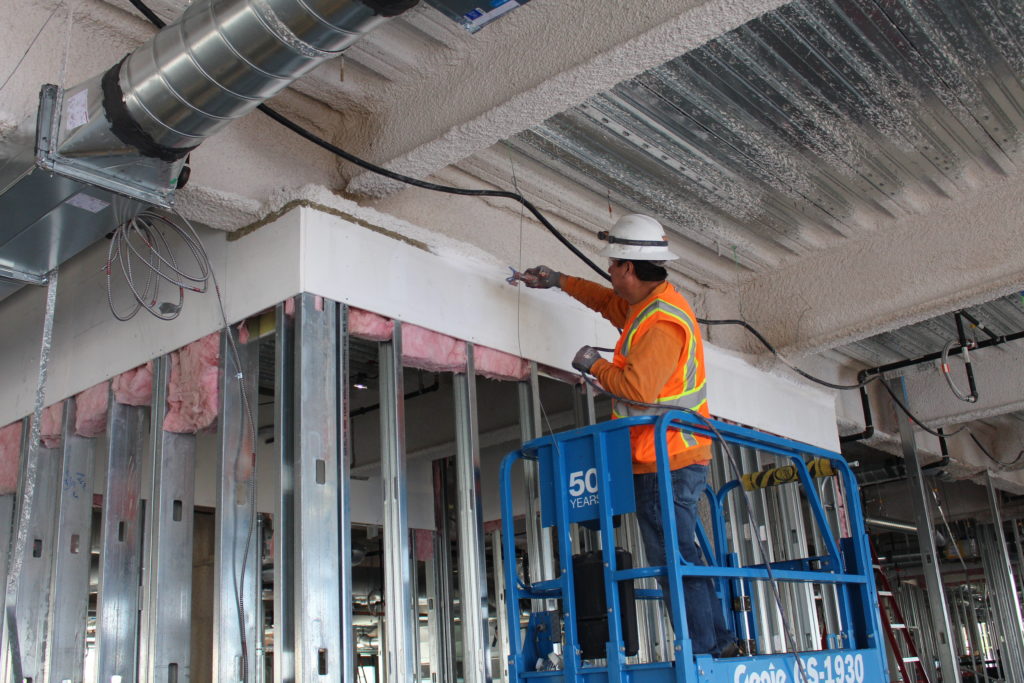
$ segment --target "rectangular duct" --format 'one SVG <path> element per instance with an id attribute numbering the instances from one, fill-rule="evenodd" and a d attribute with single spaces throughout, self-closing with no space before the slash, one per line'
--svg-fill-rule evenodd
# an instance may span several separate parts
<path id="1" fill-rule="evenodd" d="M 5 219 L 0 226 L 0 301 L 27 284 L 45 285 L 47 273 L 102 237 L 149 205 L 170 206 L 173 190 L 165 180 L 171 176 L 171 164 L 139 156 L 134 150 L 113 148 L 108 153 L 77 156 L 72 152 L 58 152 L 58 147 L 75 134 L 78 122 L 87 123 L 90 118 L 102 117 L 99 88 L 88 82 L 66 92 L 53 85 L 43 85 L 35 127 L 29 125 L 18 128 L 22 133 L 5 142 L 0 150 L 0 215 Z"/>

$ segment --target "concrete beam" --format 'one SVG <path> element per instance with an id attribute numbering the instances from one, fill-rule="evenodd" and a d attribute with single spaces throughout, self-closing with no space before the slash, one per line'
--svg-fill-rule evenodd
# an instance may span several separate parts
<path id="1" fill-rule="evenodd" d="M 498 142 L 625 80 L 699 46 L 784 3 L 778 0 L 651 0 L 641 3 L 624 3 L 619 0 L 535 0 L 475 36 L 464 55 L 452 55 L 450 64 L 436 64 L 434 69 L 411 82 L 397 85 L 384 97 L 372 130 L 346 131 L 346 143 L 393 170 L 421 178 Z M 361 172 L 348 185 L 349 192 L 380 196 L 402 188 L 399 184 Z"/>
<path id="2" fill-rule="evenodd" d="M 1019 257 L 1021 229 L 1024 219 L 1024 174 L 1005 175 L 991 173 L 973 178 L 968 191 L 953 199 L 933 201 L 918 213 L 877 225 L 872 234 L 837 247 L 808 255 L 788 267 L 760 275 L 733 291 L 733 306 L 783 352 L 793 357 L 811 354 L 1017 291 L 1024 285 L 1024 264 Z M 754 349 L 748 340 L 737 339 L 737 343 Z"/>

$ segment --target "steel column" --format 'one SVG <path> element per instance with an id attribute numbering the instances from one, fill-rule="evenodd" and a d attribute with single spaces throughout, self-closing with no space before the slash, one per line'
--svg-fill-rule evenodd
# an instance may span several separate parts
<path id="1" fill-rule="evenodd" d="M 25 547 L 14 607 L 20 657 L 20 674 L 23 680 L 43 680 L 45 668 L 44 658 L 47 647 L 47 617 L 51 601 L 51 584 L 56 517 L 53 502 L 60 497 L 61 458 L 59 449 L 41 446 L 27 450 L 36 458 L 34 494 L 25 498 L 30 507 L 24 529 Z"/>
<path id="2" fill-rule="evenodd" d="M 194 513 L 194 468 L 196 449 L 195 435 L 166 432 L 162 427 L 167 408 L 167 394 L 171 365 L 170 355 L 154 359 L 150 441 L 151 469 L 147 494 L 145 548 L 140 655 L 141 661 L 141 680 L 156 683 L 186 681 L 191 677 L 190 657 L 193 523 Z"/>
<path id="3" fill-rule="evenodd" d="M 140 575 L 142 523 L 140 507 L 141 468 L 147 433 L 148 410 L 142 407 L 119 404 L 111 396 L 107 429 L 108 441 L 107 476 L 103 501 L 102 534 L 96 630 L 97 681 L 131 683 L 136 680 L 138 668 L 139 589 Z"/>
<path id="4" fill-rule="evenodd" d="M 1002 628 L 1003 645 L 1000 649 L 1000 659 L 1007 680 L 1024 680 L 1024 627 L 1015 579 L 1011 567 L 999 504 L 999 495 L 993 484 L 991 472 L 986 471 L 986 482 L 990 507 L 993 518 L 993 540 L 995 544 L 991 565 L 995 576 L 989 578 L 989 582 L 995 589 L 998 611 Z"/>
<path id="5" fill-rule="evenodd" d="M 410 554 L 405 453 L 404 394 L 401 323 L 395 320 L 392 340 L 380 343 L 379 360 L 381 455 L 384 513 L 385 602 L 387 609 L 385 648 L 385 680 L 396 683 L 414 681 L 412 621 L 409 617 L 413 591 L 410 585 Z"/>
<path id="6" fill-rule="evenodd" d="M 79 683 L 83 680 L 91 557 L 92 513 L 95 440 L 75 434 L 76 404 L 74 397 L 65 401 L 62 447 L 63 455 L 60 497 L 54 556 L 52 590 L 53 600 L 50 608 L 47 659 L 49 681 Z"/>
<path id="7" fill-rule="evenodd" d="M 15 518 L 15 493 L 0 495 L 0 577 L 8 577 L 9 563 L 12 546 Z M 6 608 L 6 589 L 0 592 L 0 622 L 6 630 Z M 0 680 L 3 680 L 6 665 L 7 655 L 6 649 L 0 649 Z M 3 636 L 4 646 L 6 648 L 6 635 Z"/>
<path id="8" fill-rule="evenodd" d="M 490 644 L 488 636 L 488 597 L 481 499 L 480 456 L 477 417 L 477 395 L 473 344 L 466 343 L 467 366 L 465 374 L 456 374 L 453 379 L 456 422 L 456 469 L 459 552 L 459 580 L 462 612 L 463 658 L 463 678 L 466 683 L 489 683 L 491 679 Z"/>
<path id="9" fill-rule="evenodd" d="M 238 358 L 223 334 L 221 340 L 220 407 L 217 506 L 214 561 L 214 613 L 215 635 L 213 663 L 214 678 L 218 681 L 252 681 L 259 664 L 256 657 L 257 631 L 255 598 L 261 570 L 259 560 L 259 540 L 256 534 L 254 469 L 255 464 L 250 419 L 254 419 L 251 397 L 255 397 L 258 375 L 258 356 L 254 344 L 236 345 Z M 242 394 L 243 381 L 247 395 L 244 401 Z"/>
<path id="10" fill-rule="evenodd" d="M 449 460 L 436 460 L 433 465 L 435 535 L 433 559 L 429 562 L 427 572 L 427 590 L 430 603 L 428 614 L 428 629 L 431 634 L 431 670 L 433 683 L 443 683 L 456 680 L 455 655 L 451 624 L 455 623 L 452 611 L 452 588 L 451 543 L 448 520 L 449 500 L 448 474 L 450 470 Z"/>
<path id="11" fill-rule="evenodd" d="M 279 484 L 275 505 L 273 532 L 274 561 L 273 636 L 273 655 L 274 683 L 290 683 L 295 680 L 294 645 L 294 565 L 295 561 L 293 536 L 294 518 L 294 448 L 295 430 L 293 422 L 293 411 L 295 407 L 295 319 L 285 312 L 285 303 L 275 307 L 275 363 L 274 428 Z"/>
<path id="12" fill-rule="evenodd" d="M 304 293 L 297 298 L 295 325 L 294 453 L 292 457 L 294 585 L 293 625 L 295 630 L 295 681 L 344 680 L 352 647 L 351 628 L 342 635 L 342 584 L 350 591 L 351 554 L 341 563 L 342 525 L 347 527 L 349 519 L 338 519 L 348 503 L 341 496 L 339 476 L 346 466 L 340 462 L 339 433 L 339 391 L 338 304 Z M 351 612 L 351 601 L 343 609 Z"/>
<path id="13" fill-rule="evenodd" d="M 539 470 L 536 461 L 526 461 L 524 465 L 524 479 L 527 507 L 525 527 L 526 531 L 528 564 L 531 582 L 554 579 L 554 556 L 551 529 L 541 527 L 540 508 Z M 539 393 L 539 376 L 536 362 L 531 361 L 529 382 L 518 384 L 519 396 L 519 412 L 522 437 L 522 442 L 526 442 L 543 435 L 541 420 L 541 405 Z M 554 601 L 544 601 L 534 600 L 532 610 L 536 612 L 541 610 L 543 605 L 547 604 L 547 608 L 554 609 Z"/>
<path id="14" fill-rule="evenodd" d="M 352 525 L 350 483 L 351 479 L 352 451 L 350 412 L 349 333 L 349 310 L 346 305 L 336 304 L 336 397 L 335 402 L 338 452 L 336 458 L 336 495 L 339 565 L 337 573 L 339 622 L 340 633 L 339 668 L 340 675 L 334 679 L 346 683 L 353 683 L 356 679 L 356 646 L 353 622 L 352 541 Z"/>
<path id="15" fill-rule="evenodd" d="M 774 489 L 781 520 L 784 525 L 773 525 L 780 533 L 779 543 L 786 548 L 787 559 L 799 559 L 806 556 L 808 547 L 807 526 L 804 517 L 799 484 L 785 484 Z M 806 584 L 792 584 L 784 587 L 783 597 L 788 604 L 792 628 L 799 629 L 794 635 L 800 650 L 812 650 L 820 647 L 820 627 L 813 586 Z M 817 530 L 817 524 L 810 525 Z"/>
<path id="16" fill-rule="evenodd" d="M 504 567 L 502 555 L 502 541 L 500 527 L 491 532 L 492 558 L 495 597 L 497 632 L 499 679 L 502 683 L 509 681 L 508 656 L 510 649 L 508 623 L 504 616 L 508 608 L 505 590 Z"/>
<path id="17" fill-rule="evenodd" d="M 947 607 L 942 577 L 937 555 L 934 523 L 928 495 L 921 471 L 913 428 L 908 416 L 899 408 L 895 407 L 908 481 L 908 487 L 915 506 L 919 545 L 922 558 L 922 567 L 927 587 L 927 595 L 934 637 L 936 641 L 936 654 L 939 661 L 944 683 L 960 683 L 961 679 L 959 668 L 952 645 L 950 617 Z M 908 401 L 903 377 L 885 381 L 896 395 L 900 395 L 905 405 Z"/>

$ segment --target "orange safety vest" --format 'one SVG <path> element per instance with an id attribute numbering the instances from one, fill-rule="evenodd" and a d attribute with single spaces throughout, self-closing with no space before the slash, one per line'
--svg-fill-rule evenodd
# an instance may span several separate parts
<path id="1" fill-rule="evenodd" d="M 684 297 L 669 285 L 660 295 L 654 295 L 634 308 L 634 312 L 627 320 L 616 346 L 612 363 L 619 368 L 625 367 L 630 349 L 656 322 L 667 322 L 681 327 L 685 333 L 686 340 L 675 370 L 660 391 L 655 402 L 662 405 L 691 409 L 706 417 L 710 417 L 706 394 L 706 380 L 702 340 L 693 311 Z M 667 433 L 670 470 L 693 464 L 706 464 L 710 459 L 710 438 L 671 430 Z M 653 426 L 631 427 L 631 439 L 634 473 L 653 472 L 657 470 Z M 664 411 L 617 401 L 613 405 L 612 418 L 642 415 L 661 415 Z"/>

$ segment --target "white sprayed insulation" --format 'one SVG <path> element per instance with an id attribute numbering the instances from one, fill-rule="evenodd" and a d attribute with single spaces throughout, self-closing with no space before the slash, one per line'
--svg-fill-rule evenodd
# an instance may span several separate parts
<path id="1" fill-rule="evenodd" d="M 979 175 L 971 190 L 950 199 L 932 199 L 926 212 L 904 216 L 863 238 L 810 255 L 777 271 L 762 274 L 733 292 L 744 318 L 760 330 L 780 351 L 797 357 L 814 353 L 1024 289 L 1024 264 L 1019 257 L 1024 217 L 1024 175 L 1017 173 L 1011 176 L 990 172 Z"/>
<path id="2" fill-rule="evenodd" d="M 418 87 L 408 88 L 394 104 L 404 103 L 396 111 L 419 111 L 410 128 L 408 119 L 386 124 L 389 135 L 380 136 L 385 166 L 420 178 L 543 121 L 557 113 L 646 70 L 701 45 L 721 34 L 783 4 L 778 0 L 723 0 L 676 2 L 623 3 L 604 0 L 567 0 L 557 3 L 532 3 L 487 29 L 497 35 L 488 63 L 494 71 L 482 79 L 471 60 L 446 71 L 448 87 L 439 89 L 435 80 L 426 80 Z M 402 189 L 396 182 L 364 172 L 349 183 L 349 191 L 379 196 Z M 575 25 L 577 35 L 567 40 L 564 28 Z M 447 112 L 438 131 L 437 113 Z M 539 37 L 557 30 L 549 42 Z M 536 39 L 523 43 L 521 35 L 533 35 Z M 637 33 L 634 27 L 647 25 L 651 28 Z"/>

